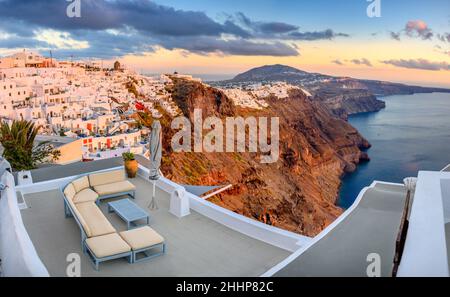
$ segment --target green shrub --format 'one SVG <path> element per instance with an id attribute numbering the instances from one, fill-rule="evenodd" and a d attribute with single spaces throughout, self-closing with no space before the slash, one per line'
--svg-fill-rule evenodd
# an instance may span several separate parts
<path id="1" fill-rule="evenodd" d="M 18 120 L 14 120 L 11 125 L 5 121 L 0 124 L 0 142 L 4 149 L 3 153 L 3 157 L 9 161 L 14 171 L 35 169 L 37 164 L 47 161 L 49 158 L 53 161 L 57 160 L 61 154 L 59 150 L 55 150 L 53 146 L 48 142 L 42 142 L 35 145 L 35 139 L 41 127 L 42 126 L 36 126 L 32 121 Z"/>
<path id="2" fill-rule="evenodd" d="M 125 152 L 127 153 L 123 153 L 122 156 L 124 161 L 131 161 L 135 160 L 135 156 L 134 154 L 130 152 Z"/>

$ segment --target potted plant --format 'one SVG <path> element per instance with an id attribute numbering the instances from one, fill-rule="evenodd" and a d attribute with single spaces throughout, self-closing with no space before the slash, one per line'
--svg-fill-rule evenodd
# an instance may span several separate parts
<path id="1" fill-rule="evenodd" d="M 136 159 L 134 154 L 130 152 L 125 152 L 127 153 L 123 153 L 122 155 L 124 162 L 125 170 L 127 174 L 128 178 L 135 178 L 137 174 L 138 170 L 138 163 Z"/>

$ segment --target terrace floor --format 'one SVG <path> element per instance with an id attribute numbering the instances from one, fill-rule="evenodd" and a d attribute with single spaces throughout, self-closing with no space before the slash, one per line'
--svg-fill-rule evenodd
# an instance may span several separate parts
<path id="1" fill-rule="evenodd" d="M 185 218 L 179 219 L 168 212 L 169 204 L 169 195 L 163 191 L 157 190 L 157 198 L 159 209 L 155 211 L 148 210 L 147 206 L 151 198 L 152 188 L 151 183 L 141 178 L 137 178 L 130 181 L 137 186 L 136 203 L 150 212 L 150 226 L 163 236 L 166 240 L 167 245 L 166 254 L 142 263 L 130 264 L 124 259 L 120 259 L 102 263 L 98 272 L 94 270 L 86 255 L 81 254 L 80 231 L 78 226 L 73 218 L 65 218 L 61 193 L 57 190 L 24 195 L 28 208 L 21 211 L 25 226 L 41 259 L 47 268 L 51 276 L 66 276 L 66 269 L 69 262 L 65 261 L 69 253 L 78 253 L 81 257 L 81 276 L 224 276 L 259 276 L 287 257 L 290 253 L 232 230 L 195 212 Z M 107 202 L 111 200 L 101 202 L 101 209 L 108 219 L 119 232 L 126 229 L 126 225 L 116 214 L 107 212 Z"/>

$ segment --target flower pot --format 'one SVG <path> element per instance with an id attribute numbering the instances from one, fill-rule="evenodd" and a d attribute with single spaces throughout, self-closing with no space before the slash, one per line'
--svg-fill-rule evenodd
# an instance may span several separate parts
<path id="1" fill-rule="evenodd" d="M 138 170 L 138 164 L 137 160 L 130 160 L 124 162 L 125 166 L 125 170 L 127 174 L 128 178 L 135 178 L 137 174 Z"/>

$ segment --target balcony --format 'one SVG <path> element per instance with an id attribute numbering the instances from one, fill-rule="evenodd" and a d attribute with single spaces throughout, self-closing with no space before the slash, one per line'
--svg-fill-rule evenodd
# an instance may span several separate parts
<path id="1" fill-rule="evenodd" d="M 81 257 L 81 276 L 241 276 L 259 276 L 286 258 L 304 237 L 274 228 L 240 216 L 218 207 L 191 194 L 191 214 L 180 219 L 168 213 L 171 188 L 179 186 L 165 179 L 158 181 L 156 195 L 159 209 L 155 211 L 147 209 L 153 185 L 145 178 L 145 160 L 139 159 L 141 165 L 139 177 L 130 180 L 137 188 L 135 202 L 150 213 L 150 226 L 165 238 L 167 246 L 166 254 L 146 262 L 130 264 L 124 259 L 120 259 L 102 263 L 98 272 L 93 267 L 86 256 L 82 253 L 80 243 L 80 229 L 73 218 L 65 218 L 61 191 L 55 188 L 67 183 L 75 176 L 92 172 L 117 168 L 122 160 L 114 159 L 39 169 L 31 172 L 34 184 L 16 187 L 19 195 L 23 200 L 21 213 L 25 227 L 36 249 L 37 253 L 51 276 L 66 276 L 67 254 L 78 253 Z M 107 212 L 107 202 L 124 197 L 118 197 L 101 203 L 102 212 L 118 231 L 126 230 L 126 224 L 116 214 Z M 248 231 L 250 227 L 267 231 L 275 238 L 262 240 L 258 238 L 260 231 Z M 279 248 L 287 243 L 290 247 Z M 279 242 L 279 244 L 273 244 L 268 241 Z M 59 175 L 59 179 L 53 178 Z"/>

